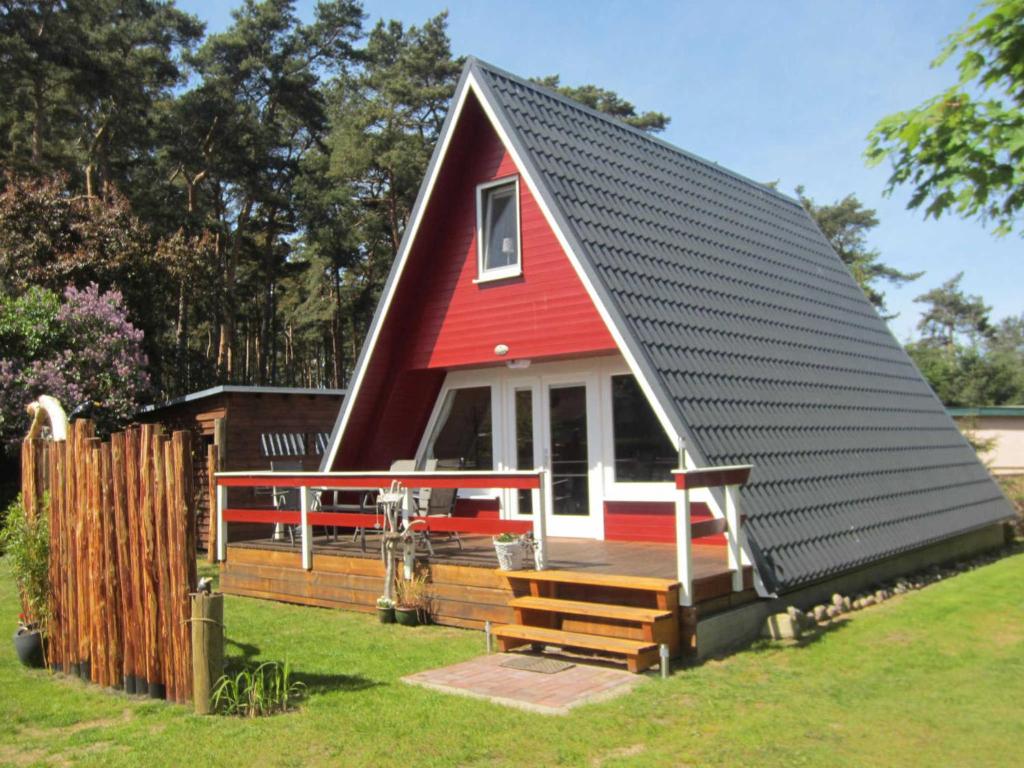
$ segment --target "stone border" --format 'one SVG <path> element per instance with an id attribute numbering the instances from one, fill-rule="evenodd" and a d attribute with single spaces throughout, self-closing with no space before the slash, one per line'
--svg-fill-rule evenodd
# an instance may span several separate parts
<path id="1" fill-rule="evenodd" d="M 766 616 L 761 635 L 776 640 L 795 640 L 828 626 L 843 615 L 881 604 L 891 598 L 924 588 L 935 583 L 994 562 L 1008 555 L 1022 551 L 1022 547 L 1017 545 L 995 552 L 989 552 L 943 566 L 934 564 L 923 570 L 880 583 L 874 591 L 861 591 L 852 596 L 834 593 L 829 603 L 816 605 L 806 611 L 790 604 L 785 611 Z"/>

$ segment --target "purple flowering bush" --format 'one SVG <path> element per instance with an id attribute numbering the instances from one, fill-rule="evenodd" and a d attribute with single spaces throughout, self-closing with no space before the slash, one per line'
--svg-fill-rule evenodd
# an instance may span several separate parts
<path id="1" fill-rule="evenodd" d="M 30 424 L 24 407 L 42 393 L 56 397 L 69 413 L 76 407 L 88 402 L 93 404 L 93 417 L 104 432 L 130 419 L 150 384 L 146 357 L 142 350 L 143 333 L 129 321 L 121 294 L 115 290 L 102 292 L 94 282 L 82 289 L 69 286 L 57 302 L 52 292 L 36 289 L 17 299 L 0 297 L 0 438 L 9 446 L 16 445 Z"/>

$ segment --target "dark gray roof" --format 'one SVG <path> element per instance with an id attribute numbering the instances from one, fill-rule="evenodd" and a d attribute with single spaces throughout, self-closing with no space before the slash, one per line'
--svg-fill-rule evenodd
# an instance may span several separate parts
<path id="1" fill-rule="evenodd" d="M 496 106 L 496 114 L 626 340 L 642 371 L 674 420 L 698 466 L 754 464 L 751 481 L 742 491 L 750 541 L 766 582 L 783 591 L 1012 516 L 1012 509 L 938 400 L 807 213 L 797 201 L 475 59 L 468 64 Z"/>

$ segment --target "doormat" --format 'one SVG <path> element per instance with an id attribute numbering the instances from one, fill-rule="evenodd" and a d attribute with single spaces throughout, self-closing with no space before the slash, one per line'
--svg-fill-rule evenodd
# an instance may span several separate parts
<path id="1" fill-rule="evenodd" d="M 554 674 L 577 666 L 573 663 L 560 660 L 534 656 L 524 656 L 513 656 L 501 662 L 499 666 L 545 674 Z"/>

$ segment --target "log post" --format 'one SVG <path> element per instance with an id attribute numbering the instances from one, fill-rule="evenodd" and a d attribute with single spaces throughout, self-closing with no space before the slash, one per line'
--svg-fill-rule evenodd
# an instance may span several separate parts
<path id="1" fill-rule="evenodd" d="M 223 594 L 214 595 L 200 593 L 193 595 L 191 615 L 191 638 L 193 651 L 192 664 L 192 683 L 195 711 L 199 715 L 211 714 L 213 710 L 211 698 L 213 688 L 224 672 Z"/>

